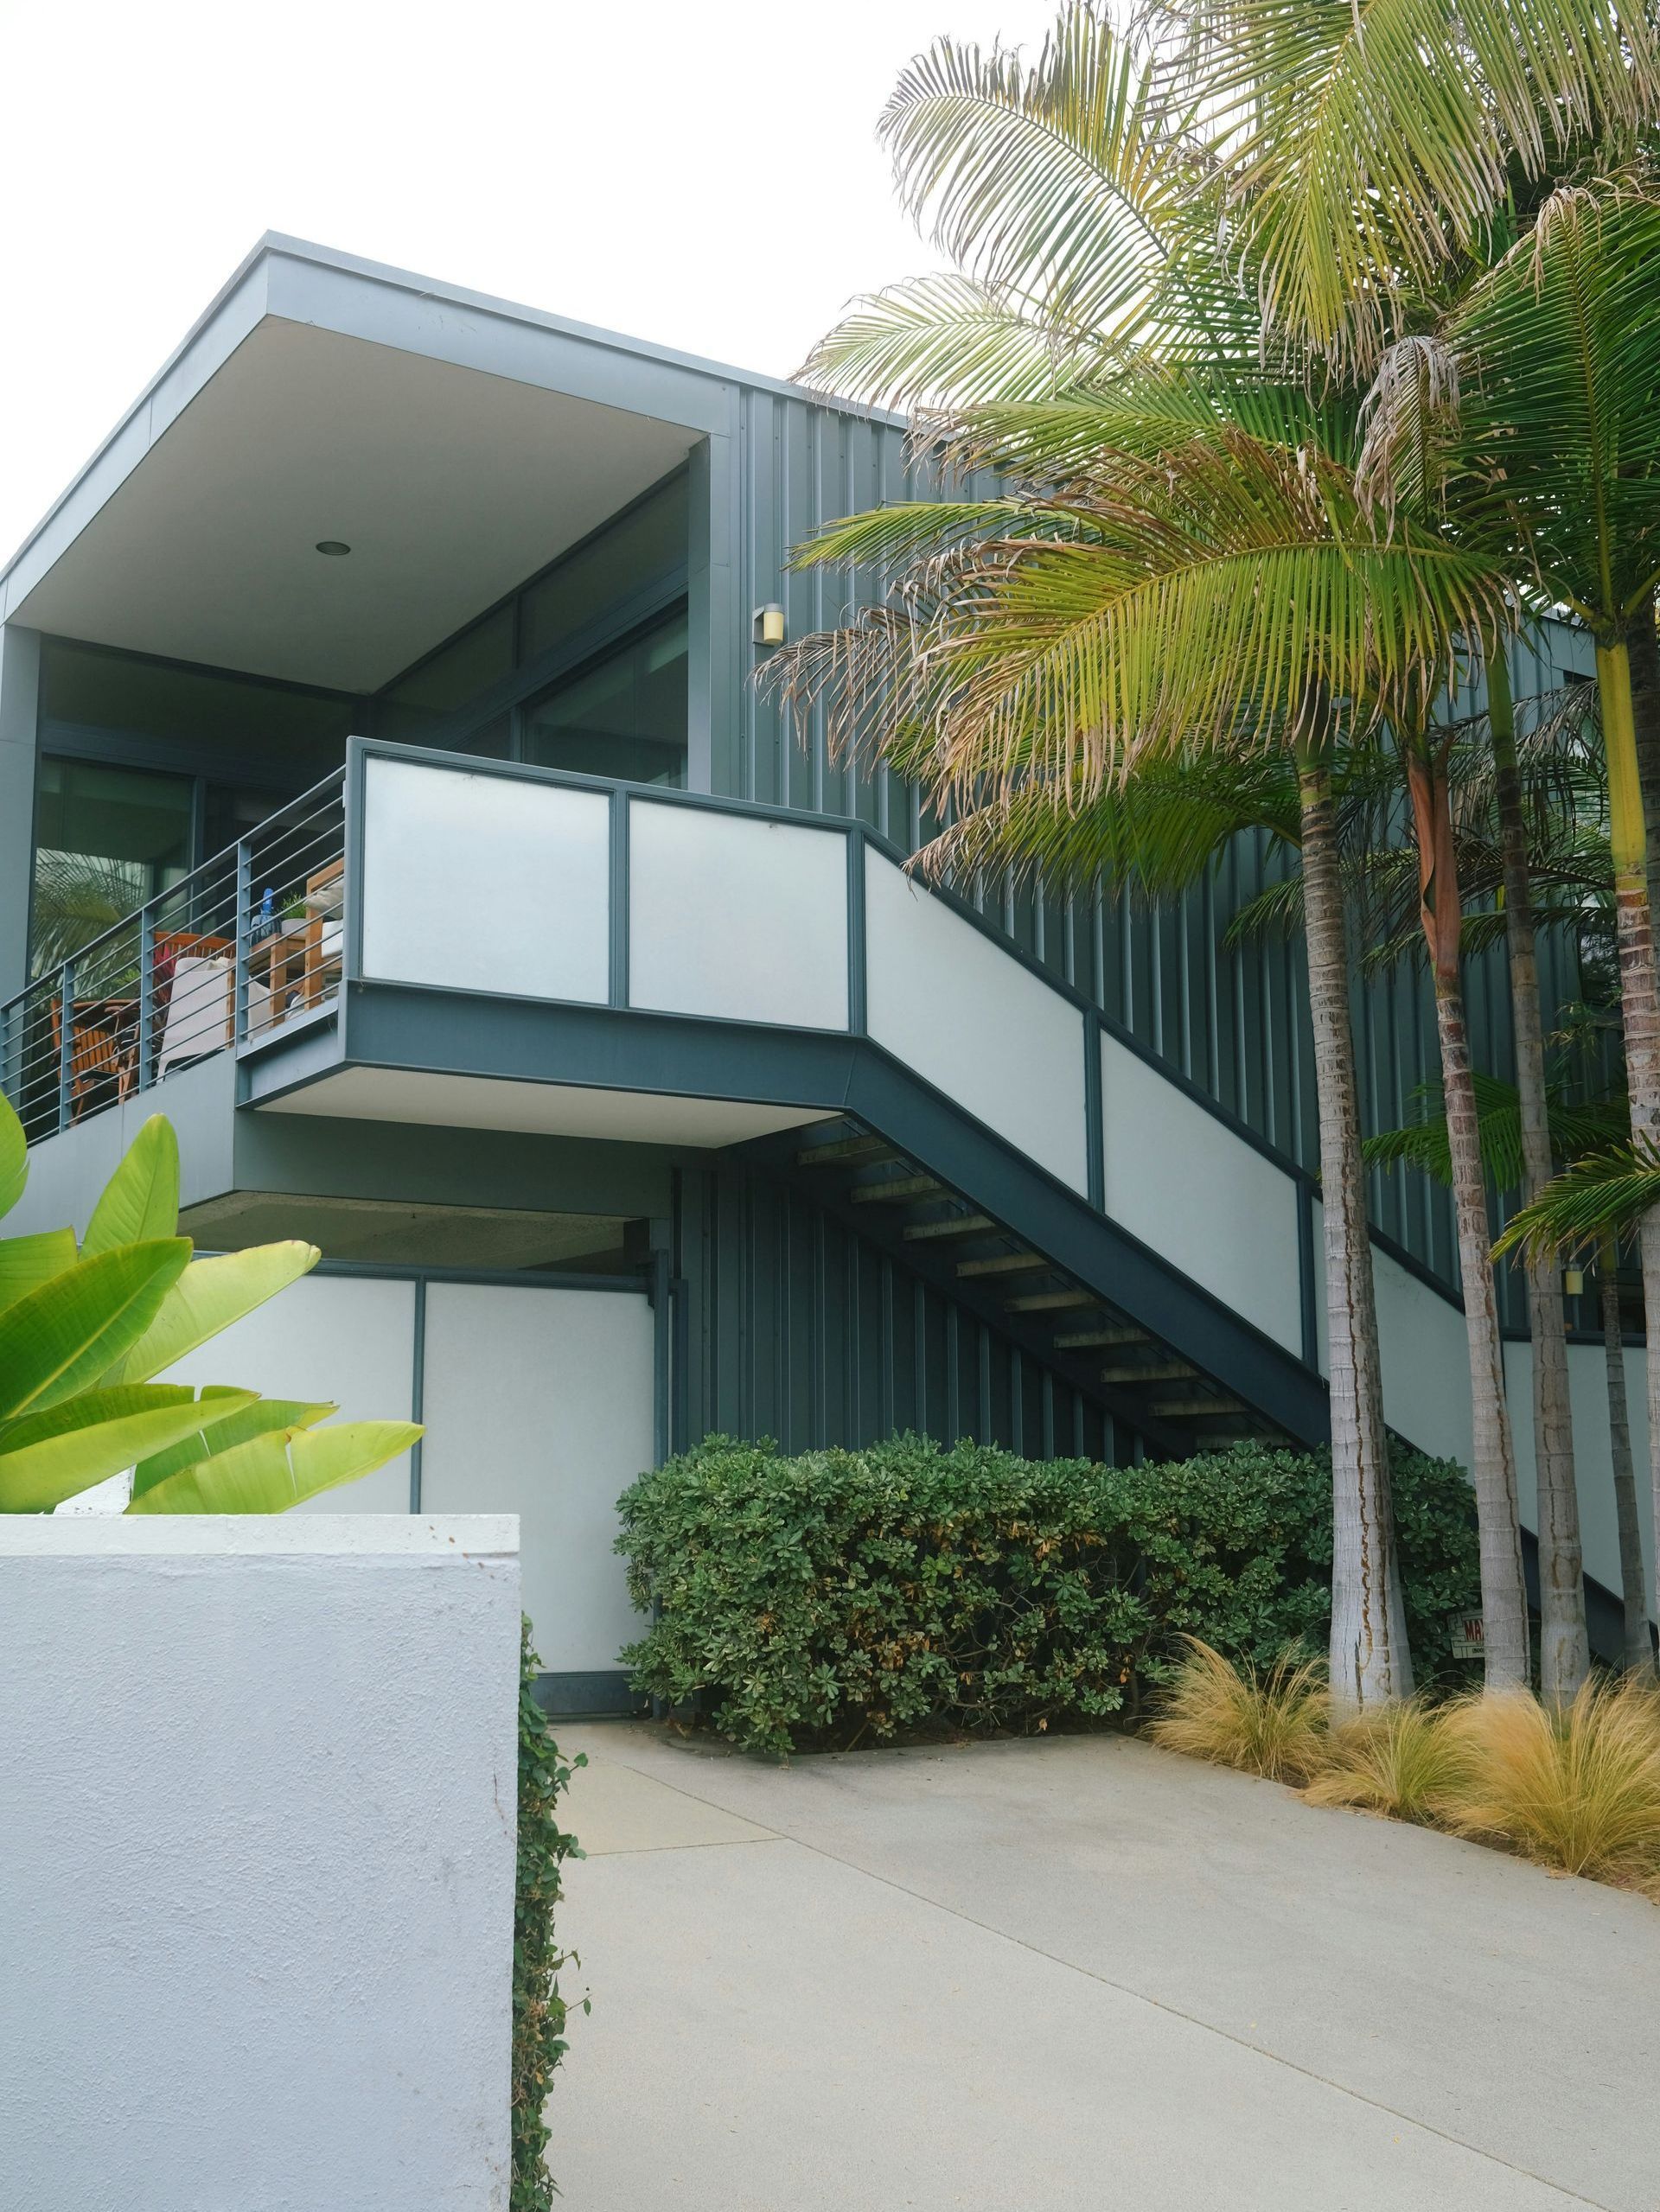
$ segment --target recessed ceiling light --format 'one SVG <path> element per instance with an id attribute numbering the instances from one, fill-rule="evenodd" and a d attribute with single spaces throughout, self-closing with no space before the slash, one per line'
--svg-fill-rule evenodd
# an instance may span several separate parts
<path id="1" fill-rule="evenodd" d="M 341 557 L 349 554 L 351 546 L 343 541 L 329 539 L 316 542 L 316 550 L 321 554 L 334 557 Z"/>

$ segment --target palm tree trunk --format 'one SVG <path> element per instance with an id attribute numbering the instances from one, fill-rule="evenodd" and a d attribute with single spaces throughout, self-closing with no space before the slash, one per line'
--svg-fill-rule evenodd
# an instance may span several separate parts
<path id="1" fill-rule="evenodd" d="M 1540 1678 L 1544 1696 L 1554 1702 L 1570 1703 L 1589 1674 L 1589 1659 L 1564 1312 L 1557 1267 L 1548 1260 L 1526 1271 L 1531 1348 L 1541 1601 Z M 1552 1176 L 1552 1161 L 1536 941 L 1531 913 L 1530 874 L 1516 749 L 1513 702 L 1504 642 L 1487 658 L 1489 716 L 1496 775 L 1525 1199 L 1534 1201 Z"/>
<path id="2" fill-rule="evenodd" d="M 1484 1620 L 1484 1680 L 1490 1691 L 1529 1683 L 1529 1630 L 1511 1434 L 1506 1399 L 1492 1265 L 1488 1256 L 1492 1240 L 1462 993 L 1459 954 L 1461 921 L 1444 743 L 1430 749 L 1421 742 L 1408 746 L 1407 762 L 1420 864 L 1421 918 L 1432 966 L 1472 1387 L 1472 1469 L 1478 1523 Z"/>
<path id="3" fill-rule="evenodd" d="M 1630 1429 L 1615 1240 L 1612 1234 L 1604 1234 L 1599 1253 L 1599 1287 L 1604 1340 L 1612 1465 L 1616 1508 L 1623 1603 L 1623 1664 L 1629 1672 L 1651 1672 L 1655 1658 L 1647 1622 L 1644 1563 Z"/>
<path id="4" fill-rule="evenodd" d="M 1606 752 L 1623 1018 L 1632 1137 L 1637 1142 L 1660 1149 L 1660 1010 L 1648 879 L 1643 784 L 1634 704 L 1631 661 L 1626 640 L 1597 645 L 1597 667 Z M 1660 1208 L 1646 1214 L 1638 1228 L 1644 1304 L 1650 1482 L 1656 1505 L 1656 1542 L 1660 1548 Z M 1660 719 L 1645 698 L 1642 752 L 1650 776 L 1656 775 L 1660 732 L 1650 725 Z M 1660 1590 L 1660 1552 L 1657 1548 L 1654 1586 Z"/>
<path id="5" fill-rule="evenodd" d="M 1329 768 L 1319 756 L 1299 756 L 1306 927 L 1318 1106 L 1326 1284 L 1334 1524 L 1330 1680 L 1337 1708 L 1346 1711 L 1411 1694 L 1412 1672 L 1395 1550 L 1363 1170 L 1350 991 L 1350 961 Z"/>

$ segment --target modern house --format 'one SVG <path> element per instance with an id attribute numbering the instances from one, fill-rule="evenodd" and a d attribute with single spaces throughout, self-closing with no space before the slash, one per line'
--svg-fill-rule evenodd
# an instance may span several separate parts
<path id="1" fill-rule="evenodd" d="M 161 1109 L 180 1133 L 188 1231 L 206 1250 L 297 1234 L 322 1246 L 325 1266 L 209 1348 L 188 1373 L 425 1422 L 418 1452 L 321 1509 L 516 1511 L 550 1701 L 568 1711 L 622 1702 L 616 1651 L 635 1629 L 611 1543 L 616 1492 L 654 1458 L 712 1430 L 827 1444 L 914 1427 L 1050 1453 L 1171 1457 L 1247 1432 L 1315 1443 L 1326 1433 L 1310 1061 L 1295 948 L 1229 947 L 1226 918 L 1278 863 L 1251 839 L 1176 914 L 983 884 L 976 903 L 925 889 L 902 868 L 922 830 L 913 794 L 800 744 L 751 679 L 775 641 L 835 620 L 852 581 L 787 571 L 788 551 L 825 520 L 917 489 L 895 419 L 275 235 L 263 240 L 0 578 L 0 1071 L 35 1144 L 22 1228 L 81 1221 L 138 1120 Z M 1389 1418 L 1413 1444 L 1468 1460 L 1468 1369 L 1446 1206 L 1433 1191 L 1391 1179 L 1374 1193 Z M 1600 1345 L 1586 1301 L 1573 1380 L 1595 1633 L 1618 1578 Z M 1374 1122 L 1399 1120 L 1434 1050 L 1414 973 L 1364 992 L 1362 1050 Z M 1504 1063 L 1506 997 L 1496 966 L 1472 980 L 1481 1058 Z M 1528 1346 L 1519 1327 L 1506 1345 L 1525 1495 L 1531 1495 Z M 1555 946 L 1553 989 L 1572 995 L 1571 949 Z M 1632 1348 L 1631 1406 L 1643 1450 L 1641 1353 Z M 1524 693 L 1557 671 L 1517 661 Z"/>

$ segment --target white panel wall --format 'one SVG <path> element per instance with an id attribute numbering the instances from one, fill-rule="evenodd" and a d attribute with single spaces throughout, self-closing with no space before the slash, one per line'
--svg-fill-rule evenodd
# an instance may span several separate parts
<path id="1" fill-rule="evenodd" d="M 867 1015 L 872 1037 L 1075 1190 L 1087 1193 L 1082 1015 L 973 926 L 881 856 L 866 851 Z"/>
<path id="2" fill-rule="evenodd" d="M 410 1418 L 412 1386 L 414 1291 L 412 1282 L 313 1275 L 292 1285 L 179 1363 L 166 1378 L 195 1386 L 217 1383 L 252 1389 L 265 1396 L 337 1401 L 344 1419 Z M 409 1498 L 409 1462 L 405 1455 L 357 1482 L 324 1494 L 300 1510 L 345 1514 L 406 1513 Z"/>
<path id="3" fill-rule="evenodd" d="M 1302 1342 L 1297 1228 L 1298 1189 L 1293 1180 L 1119 1042 L 1104 1035 L 1101 1041 L 1106 1210 L 1109 1215 L 1270 1336 L 1300 1355 Z"/>
<path id="4" fill-rule="evenodd" d="M 610 952 L 610 808 L 603 794 L 372 756 L 367 761 L 362 964 L 365 975 L 380 979 L 603 1004 L 608 997 Z"/>
<path id="5" fill-rule="evenodd" d="M 1580 1344 L 1568 1347 L 1569 1381 L 1581 1535 L 1587 1572 L 1617 1594 L 1622 1588 L 1610 1448 L 1605 1356 L 1600 1345 Z M 1534 1458 L 1531 1346 L 1509 1342 L 1505 1347 L 1506 1380 L 1516 1452 L 1518 1483 L 1523 1520 L 1536 1527 L 1536 1470 Z M 1655 1610 L 1652 1488 L 1649 1479 L 1644 1355 L 1639 1348 L 1627 1348 L 1625 1357 L 1627 1402 L 1650 1611 Z"/>
<path id="6" fill-rule="evenodd" d="M 542 1665 L 551 1672 L 612 1670 L 621 1646 L 639 1635 L 642 1625 L 627 1597 L 622 1563 L 613 1552 L 616 1498 L 653 1459 L 653 1316 L 645 1297 L 634 1294 L 432 1284 L 427 1291 L 423 1511 L 516 1513 L 520 1520 L 525 1608 L 533 1622 Z"/>
<path id="7" fill-rule="evenodd" d="M 1460 1311 L 1438 1291 L 1374 1246 L 1374 1279 L 1383 1378 L 1384 1413 L 1387 1422 L 1423 1451 L 1455 1459 L 1467 1469 L 1472 1454 L 1467 1340 Z M 1316 1209 L 1316 1252 L 1323 1268 L 1319 1210 Z M 1325 1332 L 1322 1316 L 1321 1341 L 1324 1363 Z"/>
<path id="8" fill-rule="evenodd" d="M 1385 1414 L 1389 1425 L 1420 1449 L 1469 1465 L 1472 1450 L 1467 1340 L 1460 1310 L 1374 1246 L 1374 1274 L 1384 1379 Z M 1617 1527 L 1613 1501 L 1604 1359 L 1599 1345 L 1569 1346 L 1570 1390 L 1586 1571 L 1613 1592 L 1620 1589 Z M 1519 1500 L 1524 1525 L 1536 1528 L 1536 1479 L 1533 1453 L 1531 1348 L 1509 1340 L 1504 1347 L 1506 1386 L 1516 1456 Z M 1627 1397 L 1647 1571 L 1652 1584 L 1654 1548 L 1651 1492 L 1647 1478 L 1647 1426 L 1644 1354 L 1633 1348 L 1626 1352 Z M 1318 1318 L 1321 1370 L 1328 1371 L 1323 1278 Z M 1315 1208 L 1317 1259 L 1322 1214 Z"/>
<path id="9" fill-rule="evenodd" d="M 846 1030 L 848 1020 L 846 845 L 844 832 L 635 800 L 629 808 L 629 1004 L 638 1008 L 824 1030 Z"/>
<path id="10" fill-rule="evenodd" d="M 488 2212 L 508 2202 L 519 1583 L 512 1522 L 287 1517 L 0 1520 L 0 1677 L 6 1684 L 0 1865 L 0 2203 L 15 2212 Z"/>

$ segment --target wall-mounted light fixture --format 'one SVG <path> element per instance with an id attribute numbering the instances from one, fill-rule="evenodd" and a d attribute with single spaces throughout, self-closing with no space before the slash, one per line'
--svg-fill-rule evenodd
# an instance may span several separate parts
<path id="1" fill-rule="evenodd" d="M 767 647 L 780 646 L 785 641 L 785 610 L 778 602 L 769 602 L 755 609 L 753 619 L 754 641 L 758 645 Z"/>
<path id="2" fill-rule="evenodd" d="M 1585 1287 L 1585 1278 L 1582 1268 L 1573 1265 L 1564 1268 L 1562 1282 L 1564 1294 L 1568 1297 L 1578 1297 L 1583 1294 Z"/>
<path id="3" fill-rule="evenodd" d="M 348 554 L 352 550 L 349 545 L 342 541 L 329 539 L 316 542 L 315 550 L 320 554 L 331 557 L 343 557 Z"/>

